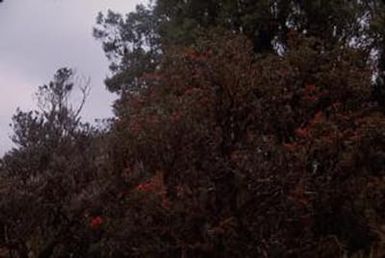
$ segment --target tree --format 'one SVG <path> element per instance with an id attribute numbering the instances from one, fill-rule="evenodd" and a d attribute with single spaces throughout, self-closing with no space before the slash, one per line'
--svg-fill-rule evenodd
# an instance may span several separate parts
<path id="1" fill-rule="evenodd" d="M 88 223 L 85 211 L 89 208 L 85 203 L 93 197 L 98 188 L 95 184 L 95 175 L 99 173 L 101 168 L 94 161 L 99 154 L 93 142 L 97 140 L 97 132 L 87 124 L 80 122 L 80 113 L 84 104 L 89 91 L 89 81 L 74 77 L 72 70 L 67 68 L 62 68 L 57 71 L 52 82 L 39 87 L 37 93 L 38 106 L 39 110 L 25 112 L 18 110 L 13 119 L 14 134 L 12 138 L 18 147 L 7 153 L 2 160 L 1 167 L 1 174 L 2 182 L 0 207 L 1 211 L 0 220 L 2 227 L 0 246 L 7 248 L 11 257 L 48 257 L 55 255 L 69 255 L 74 252 L 81 256 L 82 251 L 91 241 L 85 245 L 80 243 L 78 238 L 87 238 Z M 70 98 L 76 87 L 80 90 L 81 100 L 77 107 L 72 105 Z"/>
<path id="2" fill-rule="evenodd" d="M 39 143 L 43 144 L 52 143 L 51 147 L 58 146 L 61 142 L 59 141 L 68 137 L 73 137 L 80 124 L 80 113 L 82 109 L 89 91 L 89 81 L 85 81 L 83 85 L 78 85 L 82 95 L 78 107 L 71 106 L 70 100 L 70 96 L 74 86 L 72 69 L 63 68 L 58 70 L 54 77 L 54 80 L 47 85 L 40 86 L 36 94 L 39 110 L 27 112 L 17 111 L 13 118 L 13 125 L 14 135 L 11 139 L 22 148 L 27 148 L 33 146 L 39 146 Z"/>
<path id="3" fill-rule="evenodd" d="M 110 69 L 115 75 L 106 81 L 106 86 L 111 92 L 124 93 L 124 91 L 131 89 L 137 89 L 141 87 L 138 77 L 144 73 L 153 71 L 157 65 L 161 52 L 159 38 L 157 28 L 159 23 L 158 18 L 154 15 L 152 10 L 146 8 L 142 5 L 138 5 L 135 12 L 129 14 L 124 18 L 119 14 L 109 11 L 105 17 L 101 12 L 97 18 L 97 23 L 98 27 L 94 28 L 94 37 L 103 41 L 103 48 L 108 58 L 111 62 Z M 120 71 L 126 71 L 123 73 Z"/>
<path id="4" fill-rule="evenodd" d="M 121 199 L 132 207 L 123 213 L 117 206 L 109 207 L 112 220 L 127 223 L 125 228 L 112 227 L 110 233 L 138 240 L 127 242 L 118 237 L 109 241 L 117 255 L 133 253 L 138 257 L 180 257 L 340 257 L 345 251 L 349 255 L 359 252 L 369 253 L 370 248 L 377 245 L 379 254 L 382 248 L 377 239 L 383 239 L 381 209 L 376 204 L 384 184 L 380 177 L 383 160 L 381 133 L 384 119 L 381 105 L 383 88 L 381 61 L 383 33 L 383 3 L 378 1 L 198 1 L 158 0 L 146 9 L 149 15 L 143 21 L 155 20 L 151 34 L 157 43 L 157 56 L 150 69 L 132 69 L 123 62 L 132 53 L 111 48 L 109 53 L 121 53 L 118 59 L 121 65 L 106 82 L 114 82 L 114 91 L 122 92 L 115 108 L 117 116 L 115 124 L 112 169 L 121 179 L 116 191 L 125 193 Z M 105 18 L 98 25 L 111 26 L 100 39 L 106 44 L 131 45 L 133 40 L 125 41 L 120 35 L 141 35 L 139 23 L 127 20 L 114 23 Z M 142 52 L 146 53 L 146 37 L 138 37 Z M 131 219 L 144 217 L 149 220 L 136 219 L 134 224 L 128 223 Z M 154 185 L 152 176 L 162 182 Z M 138 210 L 137 201 L 146 208 Z M 379 80 L 373 84 L 373 76 Z M 140 87 L 131 87 L 133 82 Z"/>
<path id="5" fill-rule="evenodd" d="M 111 246 L 105 252 L 114 256 L 157 257 L 340 257 L 344 253 L 351 255 L 361 252 L 369 253 L 371 248 L 381 236 L 379 228 L 384 222 L 381 218 L 382 208 L 377 206 L 384 184 L 382 179 L 383 143 L 379 136 L 383 133 L 385 117 L 378 105 L 371 100 L 371 70 L 363 58 L 365 51 L 337 47 L 321 53 L 318 48 L 323 43 L 314 38 L 307 39 L 300 34 L 289 39 L 290 49 L 283 58 L 272 54 L 263 57 L 253 54 L 253 43 L 243 37 L 231 35 L 219 36 L 214 34 L 192 47 L 182 47 L 166 53 L 158 71 L 142 78 L 148 87 L 138 92 L 128 95 L 122 105 L 125 109 L 118 117 L 113 130 L 114 172 L 120 179 L 114 186 L 115 195 L 106 201 L 105 211 L 110 219 L 109 227 L 105 229 L 110 238 L 102 240 L 103 246 Z M 124 210 L 116 203 L 123 203 Z"/>
<path id="6" fill-rule="evenodd" d="M 360 45 L 367 48 L 368 54 L 373 47 L 372 39 L 378 38 L 379 35 L 371 37 L 368 28 L 364 23 L 370 23 L 381 10 L 377 5 L 382 6 L 379 1 L 350 1 L 344 0 L 322 1 L 270 1 L 266 0 L 256 1 L 202 1 L 158 0 L 148 7 L 138 6 L 136 12 L 129 13 L 125 20 L 121 15 L 110 11 L 105 17 L 99 13 L 94 34 L 96 38 L 102 40 L 104 50 L 112 62 L 111 69 L 113 76 L 106 80 L 107 88 L 113 92 L 120 92 L 126 90 L 134 90 L 141 86 L 139 78 L 144 74 L 155 70 L 162 55 L 168 47 L 176 45 L 190 46 L 203 34 L 213 28 L 219 28 L 247 36 L 253 43 L 254 52 L 263 54 L 275 52 L 282 53 L 288 47 L 287 39 L 290 32 L 304 33 L 308 36 L 327 40 L 322 41 L 323 47 L 334 47 L 337 43 L 342 42 L 347 45 L 353 40 L 357 41 L 363 40 Z"/>

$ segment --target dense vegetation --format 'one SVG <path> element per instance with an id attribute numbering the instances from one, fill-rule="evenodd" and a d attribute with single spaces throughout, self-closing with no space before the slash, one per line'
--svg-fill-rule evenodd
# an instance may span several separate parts
<path id="1" fill-rule="evenodd" d="M 94 36 L 102 42 L 104 50 L 111 63 L 112 76 L 106 80 L 106 89 L 119 96 L 114 106 L 115 116 L 99 128 L 81 122 L 80 113 L 88 92 L 88 83 L 77 79 L 70 68 L 59 69 L 50 83 L 39 87 L 37 92 L 38 110 L 24 112 L 19 109 L 13 117 L 14 141 L 18 146 L 2 157 L 0 171 L 0 257 L 168 257 L 188 258 L 203 257 L 385 257 L 385 78 L 385 5 L 379 0 L 356 1 L 340 0 L 317 1 L 289 0 L 193 0 L 157 0 L 147 7 L 141 6 L 126 16 L 111 12 L 98 15 Z M 76 106 L 71 100 L 71 93 L 81 93 L 81 102 Z"/>

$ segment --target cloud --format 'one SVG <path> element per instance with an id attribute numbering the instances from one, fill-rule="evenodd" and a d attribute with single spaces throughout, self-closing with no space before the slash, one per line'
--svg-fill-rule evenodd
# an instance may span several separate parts
<path id="1" fill-rule="evenodd" d="M 75 68 L 79 75 L 91 77 L 92 91 L 84 110 L 83 116 L 86 120 L 91 121 L 96 118 L 102 118 L 111 116 L 111 106 L 114 96 L 105 91 L 103 82 L 108 71 L 108 64 L 100 45 L 92 36 L 92 28 L 95 24 L 95 19 L 98 12 L 110 9 L 124 13 L 133 10 L 136 4 L 143 2 L 139 0 L 14 0 L 3 2 L 0 6 L 0 67 L 0 155 L 11 146 L 8 137 L 10 133 L 9 127 L 10 119 L 16 108 L 31 109 L 34 105 L 33 94 L 37 87 L 49 81 L 57 69 L 66 66 Z"/>
<path id="2" fill-rule="evenodd" d="M 31 101 L 32 97 L 29 84 L 32 82 L 23 80 L 22 78 L 18 77 L 19 72 L 15 70 L 10 66 L 5 66 L 0 63 L 0 69 L 1 73 L 8 76 L 0 76 L 0 133 L 0 138 L 1 142 L 0 149 L 0 155 L 6 150 L 12 148 L 12 143 L 10 139 L 11 131 L 9 124 L 10 124 L 12 115 L 15 111 L 17 107 L 24 109 L 29 109 L 34 108 Z"/>

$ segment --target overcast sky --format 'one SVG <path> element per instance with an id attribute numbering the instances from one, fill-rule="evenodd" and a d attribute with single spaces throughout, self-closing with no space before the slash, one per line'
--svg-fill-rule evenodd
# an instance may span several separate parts
<path id="1" fill-rule="evenodd" d="M 88 121 L 92 121 L 97 118 L 111 117 L 111 104 L 114 96 L 106 91 L 103 82 L 108 72 L 108 62 L 105 57 L 100 44 L 92 36 L 92 28 L 95 24 L 95 19 L 98 12 L 110 9 L 124 13 L 134 10 L 136 5 L 144 0 L 5 0 L 0 5 L 0 156 L 7 150 L 11 148 L 12 144 L 9 138 L 11 131 L 9 127 L 12 115 L 18 106 L 24 110 L 29 110 L 35 107 L 34 93 L 39 85 L 49 82 L 57 69 L 66 66 L 74 68 L 80 76 L 90 76 L 92 89 L 82 116 Z"/>

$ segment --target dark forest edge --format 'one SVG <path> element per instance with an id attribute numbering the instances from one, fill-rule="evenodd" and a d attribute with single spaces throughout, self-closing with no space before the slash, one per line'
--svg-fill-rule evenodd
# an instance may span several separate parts
<path id="1" fill-rule="evenodd" d="M 98 15 L 94 32 L 110 61 L 112 76 L 106 79 L 106 89 L 119 96 L 114 105 L 114 116 L 100 128 L 82 122 L 80 115 L 89 90 L 88 80 L 79 80 L 70 68 L 59 69 L 51 82 L 37 89 L 37 110 L 27 111 L 18 110 L 12 119 L 13 141 L 18 146 L 1 158 L 0 177 L 0 257 L 141 257 L 156 258 L 243 257 L 367 257 L 380 258 L 385 256 L 385 92 L 384 84 L 385 58 L 385 4 L 379 0 L 363 1 L 332 0 L 326 1 L 274 0 L 247 1 L 243 0 L 157 0 L 148 6 L 138 5 L 135 11 L 124 16 L 111 12 Z M 76 92 L 81 95 L 79 104 L 73 103 L 71 96 Z"/>

